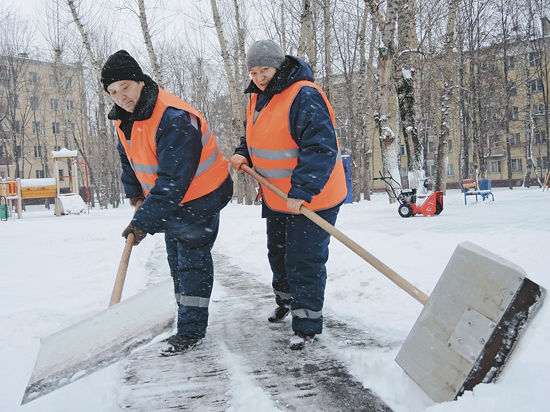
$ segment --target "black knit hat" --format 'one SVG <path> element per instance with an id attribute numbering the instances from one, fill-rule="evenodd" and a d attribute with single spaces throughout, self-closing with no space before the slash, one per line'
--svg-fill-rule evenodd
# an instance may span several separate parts
<path id="1" fill-rule="evenodd" d="M 249 71 L 252 67 L 261 66 L 267 66 L 279 69 L 281 65 L 285 60 L 285 56 L 280 46 L 271 40 L 261 40 L 252 44 L 248 50 L 246 58 L 247 67 Z"/>
<path id="2" fill-rule="evenodd" d="M 125 80 L 141 81 L 145 80 L 145 76 L 141 68 L 135 59 L 125 50 L 119 50 L 108 58 L 102 69 L 101 80 L 106 91 L 108 86 L 116 81 Z"/>

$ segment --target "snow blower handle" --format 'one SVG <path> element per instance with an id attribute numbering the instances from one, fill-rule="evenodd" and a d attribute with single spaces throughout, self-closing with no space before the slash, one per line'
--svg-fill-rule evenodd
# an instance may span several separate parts
<path id="1" fill-rule="evenodd" d="M 126 239 L 125 246 L 122 254 L 114 284 L 109 304 L 109 308 L 110 307 L 120 302 L 125 280 L 131 252 L 134 242 L 134 233 L 129 233 Z M 135 207 L 134 214 L 138 209 L 143 201 L 138 201 Z"/>
<path id="2" fill-rule="evenodd" d="M 425 305 L 428 300 L 428 296 L 421 291 L 382 262 L 363 248 L 353 240 L 308 208 L 302 205 L 299 211 L 316 224 L 333 236 L 358 255 L 402 289 L 422 304 Z M 260 183 L 272 191 L 285 200 L 289 197 L 285 193 L 262 176 L 249 167 L 243 164 L 240 168 L 242 169 Z"/>

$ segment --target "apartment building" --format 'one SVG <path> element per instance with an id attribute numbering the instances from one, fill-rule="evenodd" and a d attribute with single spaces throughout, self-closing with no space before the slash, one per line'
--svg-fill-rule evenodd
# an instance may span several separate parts
<path id="1" fill-rule="evenodd" d="M 54 177 L 53 162 L 50 152 L 64 148 L 74 150 L 87 144 L 87 135 L 83 72 L 81 64 L 60 64 L 32 59 L 24 54 L 14 56 L 0 56 L 0 178 L 43 178 Z M 68 188 L 71 165 L 67 163 L 60 172 L 62 188 Z"/>
<path id="2" fill-rule="evenodd" d="M 474 55 L 464 53 L 462 86 L 458 84 L 458 66 L 451 67 L 456 72 L 453 100 L 450 106 L 448 148 L 447 187 L 457 189 L 459 180 L 476 177 L 476 172 L 482 162 L 488 178 L 496 186 L 508 186 L 508 168 L 510 168 L 513 185 L 521 185 L 526 174 L 526 167 L 531 167 L 531 183 L 535 185 L 537 176 L 544 178 L 548 167 L 549 138 L 548 131 L 549 114 L 548 109 L 550 74 L 550 23 L 546 21 L 546 36 L 534 40 L 511 43 L 507 45 L 497 44 L 479 51 Z M 429 178 L 435 174 L 441 106 L 438 98 L 442 87 L 442 64 L 440 55 L 425 63 L 432 66 L 431 73 L 419 73 L 431 77 L 418 82 L 417 97 L 415 110 L 418 117 L 417 129 L 424 146 L 425 171 Z M 349 106 L 352 104 L 347 97 L 347 87 L 342 77 L 335 81 L 335 95 L 333 102 L 337 118 L 337 131 L 346 152 L 362 146 L 353 143 Z M 372 154 L 371 175 L 374 179 L 382 169 L 381 152 L 373 117 L 374 107 L 370 107 L 371 112 L 367 113 Z M 400 138 L 401 179 L 407 185 L 407 164 L 405 144 L 394 118 L 393 130 Z M 477 76 L 477 87 L 469 87 L 473 75 Z M 381 181 L 374 181 L 374 188 L 384 187 Z M 397 101 L 392 104 L 393 114 L 397 109 Z M 429 94 L 430 99 L 421 99 Z M 458 89 L 464 90 L 462 96 Z"/>

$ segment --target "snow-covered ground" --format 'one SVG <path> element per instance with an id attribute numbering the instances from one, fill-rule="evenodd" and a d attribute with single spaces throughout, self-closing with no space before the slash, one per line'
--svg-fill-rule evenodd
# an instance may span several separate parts
<path id="1" fill-rule="evenodd" d="M 107 306 L 123 246 L 120 233 L 131 218 L 132 209 L 128 206 L 109 210 L 91 210 L 89 214 L 55 217 L 53 211 L 38 207 L 28 208 L 20 221 L 15 218 L 0 223 L 0 411 L 117 411 L 117 388 L 121 386 L 119 365 L 113 365 L 21 407 L 19 403 L 33 368 L 41 338 L 97 313 Z M 338 354 L 355 378 L 374 391 L 393 409 L 400 412 L 503 411 L 548 411 L 547 391 L 549 383 L 550 304 L 546 302 L 529 326 L 497 383 L 480 385 L 454 402 L 434 404 L 394 361 L 396 354 L 422 309 L 421 305 L 334 238 L 328 267 L 329 277 L 324 308 L 334 316 L 367 331 L 390 347 L 360 351 L 351 348 Z M 470 241 L 522 267 L 535 282 L 549 289 L 550 216 L 550 192 L 517 188 L 512 191 L 495 188 L 495 201 L 476 202 L 470 196 L 467 207 L 459 190 L 448 191 L 442 215 L 432 217 L 419 216 L 403 219 L 397 214 L 396 205 L 388 205 L 386 195 L 376 194 L 372 200 L 343 206 L 336 227 L 429 295 L 458 243 Z M 215 250 L 231 259 L 231 263 L 256 276 L 269 286 L 271 277 L 266 255 L 264 222 L 260 217 L 260 207 L 231 204 L 222 213 L 222 223 Z M 147 237 L 132 253 L 123 299 L 144 289 L 147 281 L 168 277 L 162 234 Z M 275 408 L 267 395 L 261 391 L 250 376 L 235 376 L 231 409 L 240 411 Z M 212 306 L 221 292 L 215 285 Z"/>

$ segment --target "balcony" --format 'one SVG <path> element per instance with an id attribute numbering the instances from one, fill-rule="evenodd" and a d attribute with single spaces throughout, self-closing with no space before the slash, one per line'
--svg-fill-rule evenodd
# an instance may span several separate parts
<path id="1" fill-rule="evenodd" d="M 505 155 L 505 148 L 501 146 L 494 146 L 490 148 L 490 152 L 489 157 L 492 158 L 503 158 Z"/>

